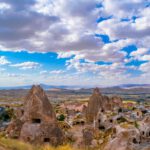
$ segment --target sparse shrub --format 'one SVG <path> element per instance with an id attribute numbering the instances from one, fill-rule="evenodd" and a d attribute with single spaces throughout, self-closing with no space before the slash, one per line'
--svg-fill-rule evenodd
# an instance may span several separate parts
<path id="1" fill-rule="evenodd" d="M 120 125 L 120 123 L 127 122 L 126 118 L 122 117 L 118 118 L 117 117 L 117 121 Z"/>
<path id="2" fill-rule="evenodd" d="M 7 108 L 0 116 L 0 120 L 3 121 L 10 121 L 13 117 L 14 119 L 14 113 L 13 109 L 9 108 Z"/>
<path id="3" fill-rule="evenodd" d="M 135 120 L 134 124 L 136 128 L 139 128 L 139 126 L 137 122 Z"/>
<path id="4" fill-rule="evenodd" d="M 65 119 L 65 117 L 62 113 L 60 116 L 59 115 L 57 119 L 60 121 L 64 121 Z"/>

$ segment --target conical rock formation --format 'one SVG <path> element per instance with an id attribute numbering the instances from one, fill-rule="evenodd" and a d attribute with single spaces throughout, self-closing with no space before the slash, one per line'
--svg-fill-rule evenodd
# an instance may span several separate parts
<path id="1" fill-rule="evenodd" d="M 30 120 L 30 121 L 34 118 L 40 118 L 38 119 L 42 118 L 42 121 L 46 123 L 50 122 L 54 122 L 56 121 L 56 117 L 53 109 L 52 106 L 49 101 L 43 89 L 39 86 L 33 86 L 26 97 L 24 103 L 24 113 L 21 119 L 21 120 L 25 122 Z"/>
<path id="2" fill-rule="evenodd" d="M 115 109 L 113 108 L 117 107 L 117 108 L 121 107 L 122 103 L 122 99 L 119 97 L 113 96 L 115 97 L 109 98 L 108 96 L 104 95 L 101 94 L 99 90 L 99 88 L 95 88 L 91 97 L 90 98 L 87 109 L 86 110 L 86 114 L 87 122 L 89 122 L 89 123 L 94 121 L 96 118 L 99 111 L 105 112 L 104 111 Z"/>
<path id="3" fill-rule="evenodd" d="M 35 144 L 39 144 L 48 143 L 54 145 L 58 145 L 62 143 L 63 141 L 63 134 L 59 127 L 58 127 L 55 113 L 43 89 L 39 86 L 33 86 L 29 92 L 26 98 L 25 98 L 23 111 L 22 112 L 22 117 L 20 117 L 21 127 L 19 127 L 20 131 L 18 130 L 17 132 L 18 138 L 26 142 L 29 142 Z M 8 133 L 11 137 L 12 135 L 9 133 L 14 133 L 15 135 L 15 132 L 12 132 L 18 127 L 14 125 L 15 120 L 12 124 L 13 124 L 13 128 L 9 127 Z"/>
<path id="4" fill-rule="evenodd" d="M 97 88 L 95 88 L 91 97 L 90 98 L 89 103 L 88 101 L 88 106 L 86 110 L 86 114 L 87 122 L 93 122 L 93 121 L 96 117 L 99 110 L 99 109 L 103 107 L 103 98 L 101 94 L 100 93 L 99 89 Z"/>

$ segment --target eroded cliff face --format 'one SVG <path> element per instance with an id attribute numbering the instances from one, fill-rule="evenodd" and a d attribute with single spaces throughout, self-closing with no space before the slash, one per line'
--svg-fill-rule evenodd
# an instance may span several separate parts
<path id="1" fill-rule="evenodd" d="M 39 86 L 33 86 L 26 97 L 24 102 L 24 106 L 20 113 L 18 113 L 20 117 L 17 117 L 17 123 L 15 119 L 7 130 L 8 135 L 13 138 L 16 134 L 16 138 L 18 138 L 26 142 L 29 142 L 35 144 L 39 144 L 48 143 L 54 145 L 58 145 L 62 143 L 63 141 L 63 134 L 61 130 L 58 126 L 55 113 L 43 89 Z"/>

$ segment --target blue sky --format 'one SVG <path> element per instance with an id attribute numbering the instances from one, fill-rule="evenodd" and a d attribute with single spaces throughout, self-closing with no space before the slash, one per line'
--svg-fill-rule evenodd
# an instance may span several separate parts
<path id="1" fill-rule="evenodd" d="M 0 0 L 0 82 L 1 86 L 9 86 L 35 84 L 43 83 L 51 85 L 73 85 L 86 87 L 89 86 L 109 86 L 121 84 L 135 83 L 137 84 L 150 83 L 149 77 L 150 75 L 150 48 L 148 43 L 150 42 L 150 15 L 149 0 L 135 0 L 131 1 L 109 0 L 101 1 L 103 0 L 76 0 L 57 0 L 53 1 L 49 0 L 34 0 L 17 2 L 14 0 Z"/>
<path id="2" fill-rule="evenodd" d="M 0 55 L 3 56 L 4 56 L 13 64 L 27 62 L 36 62 L 42 65 L 41 67 L 43 67 L 40 69 L 47 69 L 51 70 L 60 69 L 65 69 L 65 63 L 67 59 L 63 58 L 59 59 L 57 59 L 57 53 L 50 52 L 44 53 L 28 53 L 27 51 L 15 52 L 10 52 L 0 51 Z M 17 69 L 16 70 L 17 72 Z"/>

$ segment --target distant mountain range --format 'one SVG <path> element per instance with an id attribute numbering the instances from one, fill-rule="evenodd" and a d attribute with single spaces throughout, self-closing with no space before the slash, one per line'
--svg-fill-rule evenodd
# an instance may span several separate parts
<path id="1" fill-rule="evenodd" d="M 116 87 L 125 89 L 136 88 L 150 88 L 150 84 L 124 84 L 117 86 L 112 86 L 114 87 L 118 88 Z"/>
<path id="2" fill-rule="evenodd" d="M 41 87 L 46 90 L 51 89 L 74 89 L 78 87 L 75 86 L 65 86 L 61 85 L 63 86 L 48 85 L 44 84 L 40 84 Z M 27 85 L 23 86 L 16 86 L 4 87 L 0 87 L 0 90 L 7 90 L 20 89 L 29 89 L 33 86 L 31 85 Z"/>
<path id="3" fill-rule="evenodd" d="M 69 89 L 74 90 L 85 89 L 89 89 L 92 87 L 88 87 L 74 86 L 67 86 L 61 85 L 63 86 L 52 85 L 40 84 L 40 86 L 46 90 L 55 89 Z M 115 86 L 107 87 L 102 87 L 105 88 L 116 88 L 114 89 L 118 88 L 125 89 L 142 88 L 150 88 L 150 84 L 124 84 Z M 20 86 L 0 87 L 0 90 L 6 90 L 21 89 L 29 89 L 33 86 L 31 85 L 26 85 L 24 86 Z"/>
<path id="4" fill-rule="evenodd" d="M 148 84 L 126 84 L 122 85 L 109 87 L 100 87 L 100 91 L 102 94 L 111 96 L 112 95 L 118 95 L 122 97 L 127 100 L 140 100 L 150 101 L 150 85 Z M 65 98 L 68 97 L 69 98 L 75 95 L 81 96 L 85 95 L 86 96 L 90 96 L 93 92 L 93 88 L 95 87 L 88 87 L 70 86 L 56 86 L 52 85 L 40 84 L 46 91 L 47 95 L 52 99 L 54 100 L 54 99 L 58 101 L 65 97 Z M 24 86 L 6 87 L 0 87 L 0 99 L 2 100 L 6 99 L 7 100 L 21 100 L 27 95 L 28 91 L 32 86 L 33 85 L 28 85 Z M 59 99 L 58 97 L 59 94 Z"/>

